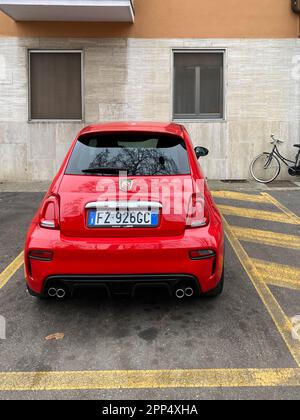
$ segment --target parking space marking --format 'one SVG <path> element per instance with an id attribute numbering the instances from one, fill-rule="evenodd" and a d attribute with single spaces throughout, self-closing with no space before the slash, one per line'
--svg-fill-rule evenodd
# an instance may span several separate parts
<path id="1" fill-rule="evenodd" d="M 277 212 L 271 212 L 269 211 L 252 209 L 239 207 L 223 205 L 217 205 L 222 214 L 226 215 L 235 216 L 246 218 L 262 220 L 290 224 L 297 224 L 297 222 L 289 217 L 285 213 Z"/>
<path id="2" fill-rule="evenodd" d="M 271 231 L 259 230 L 255 229 L 243 228 L 235 226 L 231 226 L 231 228 L 234 233 L 239 240 L 271 246 L 300 250 L 300 237 L 298 236 L 276 233 Z"/>
<path id="3" fill-rule="evenodd" d="M 261 276 L 268 285 L 271 285 L 300 291 L 300 268 L 283 265 L 273 263 L 265 261 L 253 259 L 252 261 Z"/>
<path id="4" fill-rule="evenodd" d="M 293 339 L 291 331 L 293 327 L 291 322 L 284 312 L 259 273 L 254 264 L 239 241 L 233 230 L 223 216 L 224 227 L 225 233 L 239 260 L 260 297 L 276 326 L 297 364 L 300 368 L 300 342 Z"/>
<path id="5" fill-rule="evenodd" d="M 287 215 L 294 223 L 295 224 L 299 224 L 300 226 L 300 218 L 286 207 L 272 196 L 267 193 L 263 192 L 262 195 L 270 202 L 274 205 L 281 211 Z"/>
<path id="6" fill-rule="evenodd" d="M 2 289 L 6 284 L 9 280 L 23 264 L 24 260 L 24 252 L 22 251 L 16 258 L 0 275 L 0 289 Z"/>
<path id="7" fill-rule="evenodd" d="M 263 195 L 241 193 L 233 191 L 213 191 L 212 194 L 213 197 L 216 198 L 226 199 L 242 201 L 248 202 L 265 203 L 269 203 L 270 200 L 266 197 L 262 196 Z"/>
<path id="8" fill-rule="evenodd" d="M 16 372 L 0 373 L 0 391 L 52 391 L 73 390 L 130 389 L 195 388 L 217 388 L 250 387 L 300 387 L 300 369 L 196 369 L 194 370 L 141 370 L 119 371 L 96 371 L 52 372 Z"/>

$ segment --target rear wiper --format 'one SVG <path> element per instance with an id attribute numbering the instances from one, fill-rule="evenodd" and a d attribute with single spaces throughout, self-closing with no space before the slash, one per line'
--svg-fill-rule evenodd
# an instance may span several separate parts
<path id="1" fill-rule="evenodd" d="M 126 169 L 124 168 L 117 168 L 101 167 L 97 167 L 95 168 L 91 168 L 85 169 L 81 171 L 82 173 L 93 174 L 93 173 L 98 174 L 119 174 L 119 172 L 126 172 Z"/>

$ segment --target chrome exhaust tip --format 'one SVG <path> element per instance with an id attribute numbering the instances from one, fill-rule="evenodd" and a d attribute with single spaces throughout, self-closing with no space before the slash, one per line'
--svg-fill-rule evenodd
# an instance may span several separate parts
<path id="1" fill-rule="evenodd" d="M 184 290 L 179 288 L 179 289 L 176 290 L 175 295 L 178 299 L 180 299 L 184 298 L 185 294 Z"/>
<path id="2" fill-rule="evenodd" d="M 189 287 L 188 286 L 185 290 L 185 296 L 188 297 L 192 297 L 194 295 L 194 291 L 193 288 Z"/>
<path id="3" fill-rule="evenodd" d="M 58 289 L 57 288 L 56 294 L 57 298 L 62 299 L 66 296 L 66 290 L 62 288 Z"/>
<path id="4" fill-rule="evenodd" d="M 49 288 L 48 291 L 48 296 L 51 297 L 55 297 L 57 294 L 57 289 L 55 288 Z"/>

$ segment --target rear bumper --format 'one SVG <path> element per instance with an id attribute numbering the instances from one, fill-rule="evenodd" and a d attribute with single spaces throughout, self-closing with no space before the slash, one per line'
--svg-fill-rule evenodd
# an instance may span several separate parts
<path id="1" fill-rule="evenodd" d="M 201 292 L 199 288 L 199 284 L 196 278 L 190 275 L 177 274 L 169 275 L 152 275 L 146 274 L 144 275 L 114 275 L 108 276 L 90 275 L 74 275 L 60 276 L 62 275 L 48 277 L 44 283 L 42 294 L 43 296 L 47 296 L 47 291 L 52 287 L 59 287 L 64 286 L 64 288 L 69 294 L 73 295 L 74 291 L 82 287 L 87 288 L 100 288 L 104 290 L 109 298 L 114 295 L 124 295 L 133 297 L 142 289 L 150 288 L 160 289 L 164 289 L 168 291 L 170 295 L 174 295 L 177 288 L 193 287 L 194 293 L 199 295 Z"/>
<path id="2" fill-rule="evenodd" d="M 186 230 L 184 235 L 178 237 L 136 238 L 101 238 L 95 239 L 63 237 L 59 231 L 43 229 L 35 225 L 31 227 L 27 239 L 25 249 L 25 268 L 27 285 L 32 292 L 41 295 L 46 293 L 47 289 L 52 282 L 60 280 L 73 287 L 85 285 L 100 285 L 111 290 L 114 284 L 129 285 L 134 288 L 136 284 L 164 283 L 171 287 L 185 277 L 194 282 L 199 291 L 205 293 L 215 288 L 221 278 L 223 267 L 224 242 L 223 231 L 219 224 L 203 228 Z M 32 250 L 53 250 L 53 261 L 29 260 L 28 253 Z M 200 260 L 192 260 L 189 255 L 190 250 L 200 250 L 209 249 L 215 252 L 216 257 Z"/>

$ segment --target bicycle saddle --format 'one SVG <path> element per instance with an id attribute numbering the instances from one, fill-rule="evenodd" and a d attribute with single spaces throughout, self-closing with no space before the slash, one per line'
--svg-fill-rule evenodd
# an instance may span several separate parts
<path id="1" fill-rule="evenodd" d="M 300 144 L 295 144 L 294 147 L 299 148 L 300 148 Z"/>

